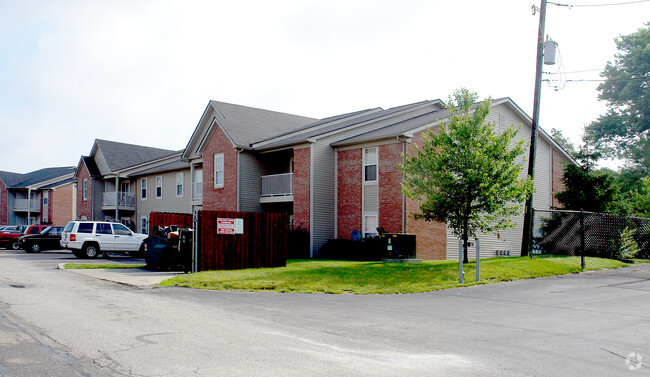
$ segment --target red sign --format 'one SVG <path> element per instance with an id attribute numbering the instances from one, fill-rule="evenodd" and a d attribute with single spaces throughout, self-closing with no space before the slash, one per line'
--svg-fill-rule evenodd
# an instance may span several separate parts
<path id="1" fill-rule="evenodd" d="M 235 234 L 235 219 L 233 218 L 218 218 L 217 221 L 217 234 Z"/>

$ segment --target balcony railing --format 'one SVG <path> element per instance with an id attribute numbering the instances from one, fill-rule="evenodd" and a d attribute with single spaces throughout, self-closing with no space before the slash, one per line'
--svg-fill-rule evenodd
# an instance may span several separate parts
<path id="1" fill-rule="evenodd" d="M 14 211 L 17 212 L 36 212 L 40 211 L 40 201 L 38 200 L 30 199 L 32 200 L 26 199 L 15 199 L 14 204 Z"/>
<path id="2" fill-rule="evenodd" d="M 284 174 L 279 174 L 263 176 L 261 177 L 262 181 L 261 202 L 270 202 L 293 201 L 293 173 L 286 173 Z"/>
<path id="3" fill-rule="evenodd" d="M 132 193 L 128 192 L 118 192 L 116 195 L 116 192 L 105 192 L 103 195 L 103 207 L 116 208 L 116 202 L 119 203 L 119 208 L 135 209 L 135 197 Z"/>
<path id="4" fill-rule="evenodd" d="M 203 182 L 193 182 L 192 186 L 193 188 L 192 195 L 192 199 L 195 200 L 202 200 Z"/>

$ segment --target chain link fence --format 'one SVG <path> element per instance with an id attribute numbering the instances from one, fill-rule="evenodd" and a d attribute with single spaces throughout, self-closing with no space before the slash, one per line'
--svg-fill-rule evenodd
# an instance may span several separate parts
<path id="1" fill-rule="evenodd" d="M 533 256 L 556 255 L 579 257 L 583 269 L 593 269 L 610 267 L 615 267 L 611 260 L 642 266 L 645 270 L 650 272 L 650 264 L 645 263 L 650 257 L 650 218 L 633 217 L 613 214 L 581 211 L 555 210 L 534 210 L 533 227 L 534 231 L 532 252 Z"/>

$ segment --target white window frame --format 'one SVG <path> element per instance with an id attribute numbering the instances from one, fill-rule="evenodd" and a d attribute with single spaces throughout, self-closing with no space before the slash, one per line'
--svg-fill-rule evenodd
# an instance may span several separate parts
<path id="1" fill-rule="evenodd" d="M 379 158 L 378 147 L 370 147 L 362 149 L 362 186 L 378 186 L 379 176 L 379 171 L 378 162 Z M 362 208 L 362 233 L 364 238 L 378 235 L 377 228 L 379 225 L 379 219 L 378 212 L 372 211 L 367 211 L 366 208 Z M 375 165 L 375 180 L 366 180 L 366 167 Z M 369 216 L 375 219 L 375 226 L 367 232 L 366 231 Z M 368 153 L 374 152 L 374 161 L 368 162 Z M 362 206 L 365 206 L 365 190 L 362 190 Z"/>
<path id="2" fill-rule="evenodd" d="M 43 222 L 47 223 L 49 220 L 49 195 L 48 191 L 43 191 L 43 199 L 42 197 L 43 203 L 43 212 L 42 216 Z"/>
<path id="3" fill-rule="evenodd" d="M 368 213 L 364 213 L 363 220 L 363 237 L 365 238 L 378 235 L 377 228 L 379 227 L 379 223 L 378 214 L 373 212 L 366 212 Z M 371 217 L 375 218 L 375 226 L 370 231 L 366 232 L 366 228 L 368 224 L 368 218 L 369 218 Z"/>
<path id="4" fill-rule="evenodd" d="M 87 191 L 88 191 L 87 179 L 85 179 L 83 180 L 83 184 L 82 193 L 83 201 L 86 201 L 87 199 Z"/>
<path id="5" fill-rule="evenodd" d="M 222 153 L 218 153 L 214 155 L 214 188 L 223 188 L 225 179 L 224 154 Z"/>
<path id="6" fill-rule="evenodd" d="M 141 179 L 141 183 L 140 194 L 141 200 L 147 200 L 147 178 L 143 178 Z"/>
<path id="7" fill-rule="evenodd" d="M 140 228 L 141 226 L 141 233 L 144 234 L 149 234 L 148 225 L 148 217 L 146 216 L 142 216 L 141 219 Z"/>
<path id="8" fill-rule="evenodd" d="M 184 173 L 181 172 L 176 174 L 176 197 L 179 198 L 183 197 L 184 193 Z M 180 192 L 179 194 L 179 190 L 180 188 Z"/>
<path id="9" fill-rule="evenodd" d="M 161 176 L 156 176 L 156 199 L 161 199 L 163 196 L 163 177 Z"/>
<path id="10" fill-rule="evenodd" d="M 362 157 L 363 161 L 362 173 L 363 177 L 362 178 L 364 183 L 370 183 L 377 184 L 379 176 L 378 165 L 378 147 L 371 147 L 369 148 L 364 148 Z M 366 167 L 370 166 L 375 166 L 375 180 L 368 180 L 366 176 Z M 375 159 L 373 163 L 368 163 L 367 158 L 369 152 L 373 151 Z"/>

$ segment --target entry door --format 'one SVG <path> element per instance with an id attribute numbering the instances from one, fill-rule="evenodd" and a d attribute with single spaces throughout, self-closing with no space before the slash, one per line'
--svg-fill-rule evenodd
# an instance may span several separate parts
<path id="1" fill-rule="evenodd" d="M 121 224 L 116 224 L 112 224 L 113 228 L 115 243 L 115 250 L 124 251 L 137 251 L 140 245 L 139 241 L 135 235 L 128 228 Z"/>
<path id="2" fill-rule="evenodd" d="M 96 229 L 95 233 L 99 243 L 100 250 L 105 251 L 115 250 L 115 242 L 113 232 L 110 223 L 96 223 Z"/>

